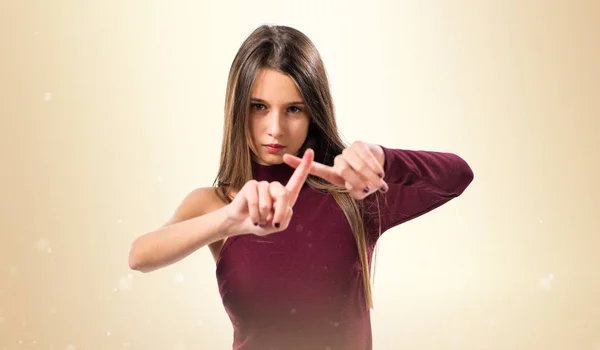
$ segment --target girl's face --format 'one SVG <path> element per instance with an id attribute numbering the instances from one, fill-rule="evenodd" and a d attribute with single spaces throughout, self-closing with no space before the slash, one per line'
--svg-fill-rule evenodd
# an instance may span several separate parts
<path id="1" fill-rule="evenodd" d="M 253 86 L 250 101 L 250 124 L 252 141 L 258 151 L 258 155 L 252 155 L 253 160 L 262 165 L 271 165 L 283 163 L 283 154 L 288 153 L 296 155 L 307 137 L 310 123 L 310 118 L 305 109 L 305 105 L 300 93 L 293 81 L 290 77 L 278 71 L 271 69 L 262 69 L 259 73 Z M 277 144 L 283 147 L 272 148 L 267 145 Z"/>

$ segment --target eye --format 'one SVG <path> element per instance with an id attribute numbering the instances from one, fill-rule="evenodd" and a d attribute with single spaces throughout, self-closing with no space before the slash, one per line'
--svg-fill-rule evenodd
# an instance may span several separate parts
<path id="1" fill-rule="evenodd" d="M 300 113 L 302 110 L 299 108 L 295 106 L 293 106 L 289 108 L 291 112 L 295 114 L 296 113 Z"/>
<path id="2" fill-rule="evenodd" d="M 257 104 L 252 104 L 251 107 L 253 110 L 262 110 L 263 106 L 264 107 L 266 108 L 267 107 L 262 104 Z"/>

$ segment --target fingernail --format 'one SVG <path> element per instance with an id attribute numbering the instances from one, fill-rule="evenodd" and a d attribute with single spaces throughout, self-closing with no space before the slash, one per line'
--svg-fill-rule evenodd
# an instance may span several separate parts
<path id="1" fill-rule="evenodd" d="M 370 192 L 369 191 L 369 188 L 367 187 L 366 187 L 362 190 L 366 193 Z"/>
<path id="2" fill-rule="evenodd" d="M 378 175 L 380 178 L 384 178 L 383 177 L 382 173 L 378 173 Z"/>
<path id="3" fill-rule="evenodd" d="M 266 227 L 265 226 L 265 225 L 261 223 L 261 224 L 258 225 L 262 228 Z"/>
<path id="4" fill-rule="evenodd" d="M 381 188 L 383 192 L 387 192 L 388 191 L 388 187 L 385 185 L 384 184 Z"/>
<path id="5" fill-rule="evenodd" d="M 280 228 L 280 223 L 276 223 L 273 225 L 277 228 Z"/>

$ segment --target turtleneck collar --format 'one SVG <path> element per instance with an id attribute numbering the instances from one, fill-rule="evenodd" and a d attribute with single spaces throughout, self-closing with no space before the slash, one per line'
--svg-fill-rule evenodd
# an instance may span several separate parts
<path id="1" fill-rule="evenodd" d="M 252 168 L 253 178 L 259 181 L 270 181 L 268 182 L 277 181 L 285 185 L 286 185 L 289 179 L 295 170 L 284 162 L 280 164 L 270 165 L 264 165 L 260 164 L 253 160 L 251 160 Z"/>

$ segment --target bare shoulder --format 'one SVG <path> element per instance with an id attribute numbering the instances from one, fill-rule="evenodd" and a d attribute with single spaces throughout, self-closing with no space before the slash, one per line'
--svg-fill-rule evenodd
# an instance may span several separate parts
<path id="1" fill-rule="evenodd" d="M 188 193 L 177 207 L 173 215 L 163 226 L 167 226 L 179 222 L 191 219 L 208 213 L 214 210 L 218 209 L 218 202 L 221 202 L 216 193 L 214 187 L 204 187 L 200 188 L 197 188 Z"/>
<path id="2" fill-rule="evenodd" d="M 163 227 L 210 213 L 219 209 L 223 208 L 226 204 L 217 194 L 215 187 L 201 187 L 193 190 L 186 195 L 180 204 L 179 204 L 171 218 L 163 225 Z M 221 249 L 226 239 L 211 243 L 208 246 L 216 262 Z"/>

